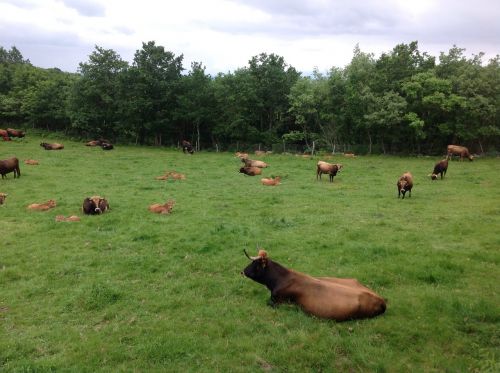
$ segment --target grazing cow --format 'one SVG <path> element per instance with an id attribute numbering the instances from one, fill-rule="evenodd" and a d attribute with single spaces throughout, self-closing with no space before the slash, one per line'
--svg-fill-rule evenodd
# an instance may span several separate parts
<path id="1" fill-rule="evenodd" d="M 58 222 L 77 222 L 81 220 L 80 217 L 74 215 L 66 217 L 62 215 L 58 215 L 55 217 L 55 221 Z"/>
<path id="2" fill-rule="evenodd" d="M 88 215 L 96 215 L 101 214 L 110 209 L 109 203 L 106 199 L 99 196 L 91 196 L 93 197 L 88 197 L 84 199 L 82 207 L 83 212 Z"/>
<path id="3" fill-rule="evenodd" d="M 153 204 L 148 207 L 149 211 L 160 214 L 170 214 L 175 204 L 175 200 L 170 200 L 163 204 Z"/>
<path id="4" fill-rule="evenodd" d="M 15 157 L 13 157 L 8 159 L 2 160 L 0 160 L 0 174 L 2 175 L 2 179 L 5 178 L 5 175 L 11 172 L 15 173 L 14 174 L 14 178 L 19 178 L 20 176 L 19 160 Z"/>
<path id="5" fill-rule="evenodd" d="M 273 179 L 274 178 L 262 178 L 261 181 L 262 184 L 268 186 L 275 186 L 280 184 L 280 177 L 278 176 Z"/>
<path id="6" fill-rule="evenodd" d="M 25 132 L 23 131 L 10 128 L 7 128 L 7 132 L 10 137 L 14 137 L 21 138 L 25 136 Z"/>
<path id="7" fill-rule="evenodd" d="M 31 159 L 27 159 L 29 160 L 25 160 L 24 163 L 28 165 L 39 165 L 39 161 Z"/>
<path id="8" fill-rule="evenodd" d="M 409 197 L 411 197 L 411 192 L 413 185 L 413 178 L 411 173 L 409 172 L 405 172 L 399 179 L 397 183 L 398 193 L 398 199 L 402 193 L 402 199 L 406 198 L 405 197 L 406 192 L 409 192 Z"/>
<path id="9" fill-rule="evenodd" d="M 241 167 L 239 171 L 241 173 L 243 173 L 249 176 L 253 176 L 260 175 L 262 172 L 261 168 L 255 167 Z"/>
<path id="10" fill-rule="evenodd" d="M 43 147 L 44 147 L 45 150 L 60 150 L 64 149 L 64 145 L 57 143 L 47 143 L 43 142 L 39 145 Z"/>
<path id="11" fill-rule="evenodd" d="M 258 160 L 253 160 L 246 158 L 242 158 L 241 160 L 244 164 L 245 162 L 245 167 L 253 167 L 264 168 L 268 167 L 268 164 L 265 162 Z"/>
<path id="12" fill-rule="evenodd" d="M 432 180 L 436 180 L 439 173 L 441 176 L 441 180 L 444 177 L 447 171 L 448 165 L 448 159 L 443 159 L 435 164 L 434 169 L 432 174 L 430 175 Z"/>
<path id="13" fill-rule="evenodd" d="M 108 143 L 101 143 L 101 148 L 104 150 L 111 150 L 115 147 L 112 144 Z"/>
<path id="14" fill-rule="evenodd" d="M 314 277 L 286 268 L 269 258 L 265 250 L 259 250 L 257 257 L 251 257 L 244 251 L 246 255 L 252 262 L 241 272 L 247 277 L 267 287 L 271 291 L 270 304 L 275 305 L 286 302 L 294 303 L 300 306 L 305 312 L 321 318 L 333 319 L 339 321 L 372 317 L 385 313 L 386 307 L 385 300 L 370 289 L 364 286 L 355 279 L 347 279 L 331 277 Z"/>
<path id="15" fill-rule="evenodd" d="M 11 141 L 11 140 L 7 131 L 2 129 L 0 129 L 0 135 L 3 139 L 5 141 Z"/>
<path id="16" fill-rule="evenodd" d="M 4 193 L 0 193 L 0 205 L 2 205 L 5 201 L 5 200 L 8 195 L 9 194 Z"/>
<path id="17" fill-rule="evenodd" d="M 186 141 L 187 140 L 182 140 L 182 147 L 183 153 L 187 153 L 192 154 L 194 153 L 194 150 L 190 142 Z"/>
<path id="18" fill-rule="evenodd" d="M 52 208 L 56 207 L 56 201 L 51 199 L 47 201 L 47 202 L 39 204 L 40 203 L 36 203 L 28 205 L 27 208 L 31 210 L 46 211 Z"/>
<path id="19" fill-rule="evenodd" d="M 473 157 L 469 152 L 468 148 L 462 146 L 454 145 L 448 145 L 447 150 L 447 159 L 451 159 L 452 155 L 455 155 L 460 156 L 460 160 L 463 161 L 463 158 L 466 157 L 471 161 L 473 161 Z"/>
<path id="20" fill-rule="evenodd" d="M 318 161 L 317 166 L 317 181 L 319 177 L 320 181 L 321 179 L 322 174 L 328 174 L 330 182 L 333 182 L 333 179 L 337 174 L 343 166 L 340 164 L 333 164 L 326 162 L 322 161 Z"/>

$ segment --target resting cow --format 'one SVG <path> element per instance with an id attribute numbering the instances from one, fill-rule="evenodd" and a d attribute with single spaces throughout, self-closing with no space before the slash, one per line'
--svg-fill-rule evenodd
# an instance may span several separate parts
<path id="1" fill-rule="evenodd" d="M 333 182 L 333 178 L 334 178 L 343 166 L 341 165 L 343 164 L 333 164 L 326 162 L 322 161 L 318 161 L 317 166 L 317 181 L 319 177 L 320 181 L 321 179 L 322 174 L 328 174 L 330 182 Z"/>
<path id="2" fill-rule="evenodd" d="M 405 197 L 406 192 L 409 192 L 409 197 L 411 197 L 411 192 L 413 185 L 413 178 L 411 173 L 409 172 L 405 172 L 399 179 L 397 183 L 398 193 L 398 197 L 399 199 L 402 193 L 402 199 L 406 198 Z"/>
<path id="3" fill-rule="evenodd" d="M 11 172 L 15 173 L 14 174 L 14 178 L 19 178 L 20 176 L 19 160 L 15 157 L 13 157 L 8 159 L 2 160 L 0 160 L 0 174 L 2 175 L 2 179 L 5 178 L 5 175 Z"/>
<path id="4" fill-rule="evenodd" d="M 110 209 L 109 203 L 106 199 L 99 196 L 91 196 L 93 197 L 88 197 L 84 199 L 82 207 L 83 212 L 88 215 L 96 215 L 101 214 Z"/>
<path id="5" fill-rule="evenodd" d="M 331 277 L 314 277 L 286 268 L 269 258 L 265 250 L 259 250 L 257 257 L 246 256 L 252 261 L 242 272 L 245 276 L 267 287 L 271 292 L 270 304 L 274 305 L 285 302 L 296 303 L 306 312 L 315 316 L 340 321 L 372 317 L 385 313 L 386 307 L 385 300 L 368 288 L 364 286 L 354 279 L 347 279 Z"/>
<path id="6" fill-rule="evenodd" d="M 187 153 L 192 154 L 194 153 L 194 150 L 190 142 L 186 141 L 187 140 L 182 140 L 182 145 L 183 153 Z"/>
<path id="7" fill-rule="evenodd" d="M 43 147 L 44 147 L 45 150 L 60 150 L 64 149 L 64 145 L 57 143 L 47 143 L 43 142 L 39 145 Z"/>
<path id="8" fill-rule="evenodd" d="M 245 167 L 253 167 L 264 168 L 268 167 L 268 164 L 265 162 L 258 160 L 253 160 L 246 158 L 241 158 L 241 161 L 245 163 Z"/>
<path id="9" fill-rule="evenodd" d="M 160 214 L 170 214 L 175 204 L 175 200 L 170 200 L 163 204 L 153 204 L 148 207 L 149 211 Z"/>
<path id="10" fill-rule="evenodd" d="M 55 217 L 55 221 L 58 222 L 77 222 L 81 220 L 79 217 L 74 215 L 66 217 L 63 215 L 58 215 Z"/>
<path id="11" fill-rule="evenodd" d="M 280 182 L 281 178 L 278 176 L 273 179 L 274 178 L 262 178 L 261 181 L 262 184 L 268 186 L 276 186 L 280 184 Z"/>
<path id="12" fill-rule="evenodd" d="M 463 158 L 466 157 L 471 161 L 473 161 L 473 157 L 469 152 L 468 148 L 462 146 L 454 145 L 448 145 L 447 150 L 447 158 L 450 159 L 454 155 L 460 156 L 460 160 L 463 161 Z"/>
<path id="13" fill-rule="evenodd" d="M 0 193 L 0 205 L 2 205 L 5 201 L 6 198 L 8 194 L 4 193 Z"/>
<path id="14" fill-rule="evenodd" d="M 39 161 L 31 159 L 28 159 L 24 161 L 25 164 L 30 165 L 39 165 Z"/>
<path id="15" fill-rule="evenodd" d="M 101 141 L 99 140 L 93 140 L 88 142 L 84 145 L 92 147 L 99 146 L 101 145 Z"/>
<path id="16" fill-rule="evenodd" d="M 441 179 L 443 179 L 447 171 L 448 165 L 448 161 L 447 159 L 443 159 L 435 164 L 434 169 L 432 174 L 430 175 L 432 180 L 436 180 L 439 173 L 441 175 Z"/>
<path id="17" fill-rule="evenodd" d="M 101 148 L 104 150 L 110 150 L 114 149 L 114 146 L 110 143 L 101 143 Z"/>
<path id="18" fill-rule="evenodd" d="M 251 176 L 260 175 L 262 172 L 261 168 L 257 167 L 241 167 L 239 171 L 241 173 L 243 173 L 249 176 Z"/>
<path id="19" fill-rule="evenodd" d="M 7 132 L 10 137 L 16 137 L 21 138 L 25 136 L 25 132 L 23 131 L 10 128 L 7 128 Z"/>
<path id="20" fill-rule="evenodd" d="M 31 204 L 27 206 L 28 209 L 33 210 L 46 211 L 52 208 L 56 207 L 56 201 L 51 199 L 44 203 L 37 203 Z"/>

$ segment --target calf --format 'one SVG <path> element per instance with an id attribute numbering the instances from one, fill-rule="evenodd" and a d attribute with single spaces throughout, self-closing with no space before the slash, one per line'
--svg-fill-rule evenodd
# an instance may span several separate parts
<path id="1" fill-rule="evenodd" d="M 101 141 L 99 140 L 93 140 L 88 142 L 84 145 L 93 147 L 96 146 L 101 146 Z"/>
<path id="2" fill-rule="evenodd" d="M 385 313 L 386 305 L 384 299 L 368 288 L 364 286 L 354 279 L 346 279 L 331 277 L 314 277 L 286 268 L 269 258 L 265 250 L 259 250 L 257 257 L 251 257 L 244 251 L 246 255 L 252 262 L 241 272 L 247 277 L 267 287 L 271 293 L 270 304 L 274 305 L 285 302 L 290 302 L 299 305 L 305 312 L 321 318 L 333 319 L 339 321 L 372 317 Z"/>
<path id="3" fill-rule="evenodd" d="M 278 176 L 273 179 L 274 178 L 262 178 L 261 181 L 262 184 L 268 186 L 275 186 L 280 184 L 280 177 Z"/>
<path id="4" fill-rule="evenodd" d="M 411 197 L 411 192 L 413 185 L 413 178 L 411 173 L 409 172 L 405 172 L 399 179 L 397 183 L 398 193 L 398 197 L 399 199 L 402 193 L 402 199 L 406 198 L 405 197 L 406 192 L 409 192 L 409 197 Z"/>
<path id="5" fill-rule="evenodd" d="M 110 209 L 109 203 L 106 199 L 99 196 L 91 196 L 93 197 L 88 197 L 84 199 L 82 207 L 83 212 L 88 215 L 96 215 L 101 214 L 105 212 Z"/>
<path id="6" fill-rule="evenodd" d="M 114 146 L 110 143 L 101 143 L 101 148 L 104 150 L 110 150 L 114 149 Z"/>
<path id="7" fill-rule="evenodd" d="M 153 204 L 148 207 L 149 211 L 160 214 L 170 214 L 175 204 L 175 200 L 170 200 L 163 204 Z"/>
<path id="8" fill-rule="evenodd" d="M 46 211 L 55 207 L 56 207 L 56 201 L 51 199 L 47 201 L 47 202 L 39 204 L 40 203 L 36 203 L 28 205 L 27 208 L 31 210 Z"/>
<path id="9" fill-rule="evenodd" d="M 31 159 L 27 159 L 29 160 L 25 160 L 24 163 L 28 165 L 39 165 L 39 161 Z"/>
<path id="10" fill-rule="evenodd" d="M 241 173 L 243 173 L 249 176 L 253 176 L 260 175 L 262 172 L 261 168 L 257 167 L 241 167 L 239 171 Z"/>
<path id="11" fill-rule="evenodd" d="M 444 159 L 435 164 L 434 169 L 432 174 L 430 175 L 432 180 L 436 180 L 439 173 L 441 176 L 441 180 L 444 177 L 447 171 L 448 165 L 448 159 Z"/>
<path id="12" fill-rule="evenodd" d="M 0 193 L 0 205 L 4 204 L 6 198 L 8 194 L 4 193 Z"/>
<path id="13" fill-rule="evenodd" d="M 187 153 L 192 154 L 194 153 L 194 150 L 190 142 L 183 140 L 182 143 L 182 147 L 183 153 Z"/>
<path id="14" fill-rule="evenodd" d="M 58 215 L 55 217 L 55 221 L 58 222 L 77 222 L 81 220 L 80 217 L 74 215 L 66 217 L 62 215 Z"/>
<path id="15" fill-rule="evenodd" d="M 319 177 L 320 181 L 321 179 L 322 174 L 328 174 L 330 182 L 333 182 L 333 178 L 334 178 L 343 166 L 341 165 L 343 164 L 333 164 L 326 162 L 322 161 L 318 161 L 317 166 L 317 181 Z"/>
<path id="16" fill-rule="evenodd" d="M 10 137 L 14 137 L 21 138 L 25 136 L 25 132 L 23 131 L 10 128 L 7 128 L 7 132 Z"/>
<path id="17" fill-rule="evenodd" d="M 60 150 L 64 149 L 64 145 L 57 143 L 47 143 L 43 142 L 39 145 L 43 147 L 44 147 L 45 150 Z"/>
<path id="18" fill-rule="evenodd" d="M 15 173 L 14 174 L 14 178 L 19 178 L 20 176 L 19 160 L 15 157 L 13 157 L 8 159 L 2 160 L 0 160 L 0 174 L 2 175 L 2 179 L 5 178 L 5 175 L 11 172 Z"/>
<path id="19" fill-rule="evenodd" d="M 451 159 L 451 156 L 454 155 L 460 156 L 460 160 L 463 161 L 463 158 L 466 157 L 471 161 L 473 161 L 473 157 L 469 152 L 468 148 L 462 146 L 454 145 L 448 145 L 447 148 L 447 159 Z"/>

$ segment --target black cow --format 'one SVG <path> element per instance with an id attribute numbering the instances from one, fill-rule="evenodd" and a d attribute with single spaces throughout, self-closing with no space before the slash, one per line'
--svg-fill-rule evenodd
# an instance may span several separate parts
<path id="1" fill-rule="evenodd" d="M 183 140 L 182 143 L 183 154 L 184 153 L 188 152 L 186 153 L 193 154 L 194 152 L 194 150 L 190 142 Z"/>
<path id="2" fill-rule="evenodd" d="M 88 197 L 84 199 L 82 209 L 85 214 L 90 215 L 96 215 L 101 214 L 110 209 L 110 208 L 109 204 L 107 200 L 99 196 L 91 196 L 93 197 Z"/>

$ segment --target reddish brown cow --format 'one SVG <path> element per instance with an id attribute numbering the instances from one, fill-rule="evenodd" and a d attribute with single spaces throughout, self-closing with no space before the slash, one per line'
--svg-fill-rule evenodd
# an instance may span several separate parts
<path id="1" fill-rule="evenodd" d="M 269 258 L 265 250 L 259 250 L 257 257 L 251 257 L 244 251 L 247 257 L 252 261 L 242 272 L 245 276 L 267 287 L 271 293 L 270 303 L 274 305 L 286 302 L 296 303 L 306 312 L 315 316 L 340 321 L 378 316 L 386 311 L 386 301 L 370 289 L 364 286 L 355 279 L 347 279 L 331 277 L 314 277 L 286 268 Z"/>
<path id="2" fill-rule="evenodd" d="M 405 197 L 406 192 L 409 192 L 409 197 L 411 197 L 411 192 L 413 185 L 413 178 L 411 173 L 409 172 L 405 172 L 399 179 L 397 183 L 398 193 L 398 197 L 399 199 L 401 194 L 403 195 L 402 199 L 406 198 Z"/>
<path id="3" fill-rule="evenodd" d="M 57 143 L 46 143 L 44 142 L 39 145 L 43 147 L 44 147 L 45 150 L 60 150 L 64 149 L 64 145 Z"/>
<path id="4" fill-rule="evenodd" d="M 27 159 L 29 160 L 25 160 L 24 163 L 28 165 L 39 165 L 39 161 L 31 159 Z"/>
<path id="5" fill-rule="evenodd" d="M 265 162 L 258 160 L 253 160 L 246 158 L 242 158 L 241 161 L 245 163 L 245 167 L 253 167 L 264 168 L 268 167 L 268 164 Z"/>
<path id="6" fill-rule="evenodd" d="M 260 175 L 262 172 L 261 168 L 257 167 L 241 167 L 239 171 L 241 173 L 243 173 L 249 176 L 253 176 Z"/>
<path id="7" fill-rule="evenodd" d="M 170 214 L 175 204 L 175 200 L 170 200 L 163 204 L 153 204 L 148 207 L 149 211 L 160 214 Z"/>
<path id="8" fill-rule="evenodd" d="M 46 211 L 52 208 L 56 207 L 56 201 L 51 199 L 44 203 L 36 203 L 28 205 L 27 208 L 31 210 Z"/>
<path id="9" fill-rule="evenodd" d="M 447 150 L 447 159 L 451 159 L 452 155 L 455 155 L 460 156 L 460 161 L 464 161 L 463 160 L 464 157 L 468 158 L 471 161 L 473 161 L 473 157 L 469 152 L 468 148 L 462 146 L 454 145 L 448 145 Z"/>
<path id="10" fill-rule="evenodd" d="M 6 198 L 8 194 L 4 193 L 0 193 L 0 205 L 2 205 L 5 201 Z"/>
<path id="11" fill-rule="evenodd" d="M 74 215 L 66 217 L 63 215 L 58 215 L 55 217 L 55 221 L 58 222 L 77 222 L 81 220 L 80 217 Z"/>
<path id="12" fill-rule="evenodd" d="M 278 176 L 273 179 L 274 178 L 262 178 L 261 181 L 262 184 L 268 186 L 275 186 L 280 184 L 280 177 Z"/>
<path id="13" fill-rule="evenodd" d="M 7 132 L 10 137 L 16 137 L 21 138 L 25 136 L 25 132 L 23 131 L 10 128 L 7 128 Z"/>
<path id="14" fill-rule="evenodd" d="M 321 179 L 322 174 L 328 174 L 330 182 L 333 182 L 333 179 L 341 169 L 343 167 L 342 164 L 333 164 L 326 162 L 322 161 L 318 161 L 317 166 L 317 181 L 319 177 L 320 181 Z"/>
<path id="15" fill-rule="evenodd" d="M 8 159 L 2 160 L 0 160 L 0 174 L 2 175 L 2 179 L 5 178 L 5 175 L 11 172 L 15 173 L 14 174 L 14 178 L 19 178 L 20 176 L 19 160 L 15 157 L 13 157 Z"/>
<path id="16" fill-rule="evenodd" d="M 430 175 L 432 180 L 436 180 L 439 173 L 441 175 L 441 179 L 443 179 L 447 171 L 448 165 L 448 161 L 447 159 L 443 159 L 435 164 L 434 169 L 432 174 Z"/>
<path id="17" fill-rule="evenodd" d="M 3 129 L 0 129 L 0 135 L 3 139 L 5 141 L 11 141 L 11 140 L 7 131 Z"/>

